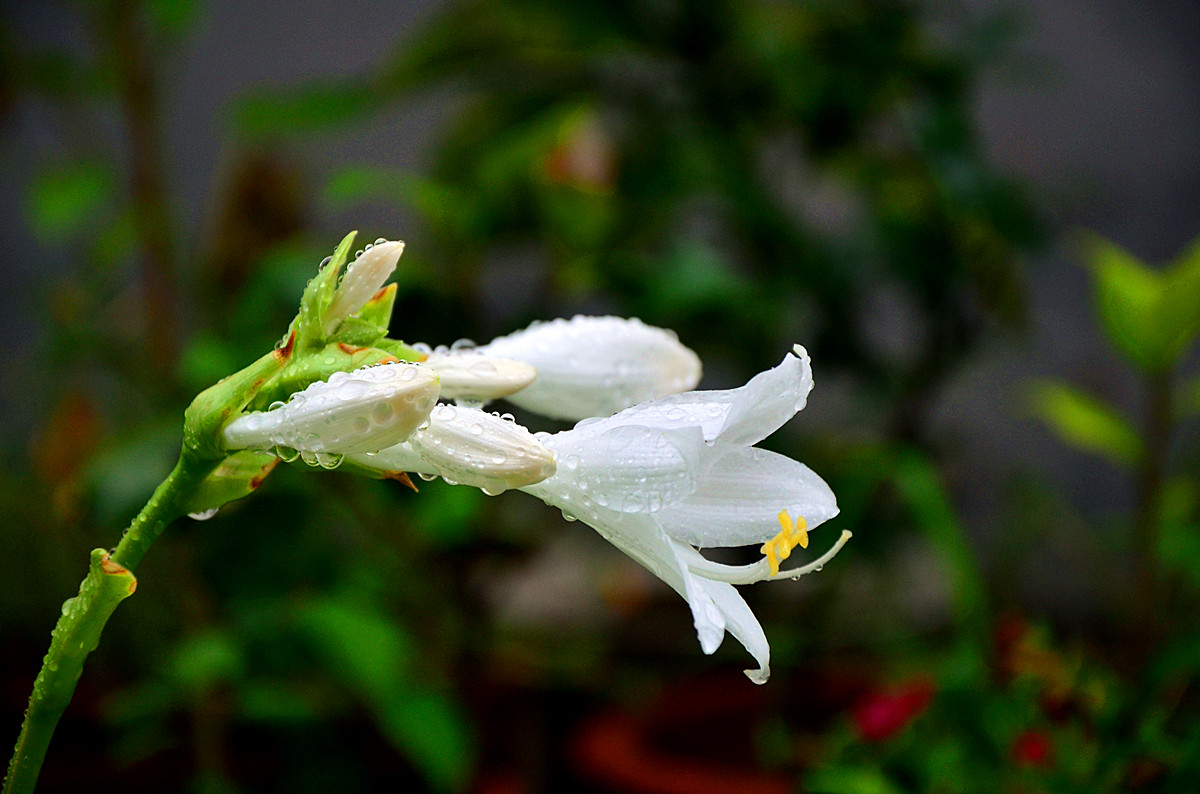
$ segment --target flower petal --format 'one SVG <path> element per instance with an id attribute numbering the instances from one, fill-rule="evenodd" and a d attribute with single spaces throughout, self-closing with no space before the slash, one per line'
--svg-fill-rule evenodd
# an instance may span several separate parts
<path id="1" fill-rule="evenodd" d="M 765 684 L 770 677 L 770 652 L 769 645 L 761 625 L 739 592 L 730 584 L 695 577 L 700 583 L 711 602 L 722 614 L 725 627 L 746 649 L 760 665 L 757 670 L 744 670 L 746 676 L 755 684 Z"/>
<path id="2" fill-rule="evenodd" d="M 803 515 L 810 529 L 838 514 L 836 498 L 827 484 L 807 466 L 783 455 L 762 449 L 733 446 L 720 441 L 706 451 L 714 458 L 697 477 L 695 488 L 684 497 L 665 505 L 655 517 L 673 539 L 701 547 L 724 547 L 762 543 L 779 533 L 779 512 L 786 510 L 793 517 Z"/>
<path id="3" fill-rule="evenodd" d="M 619 512 L 634 513 L 653 512 L 672 502 L 682 498 L 693 490 L 703 446 L 700 434 L 694 427 L 664 432 L 636 425 L 608 427 L 598 432 L 569 430 L 552 435 L 539 433 L 538 440 L 555 451 L 558 468 L 554 478 L 579 491 L 579 497 L 583 502 Z"/>
<path id="4" fill-rule="evenodd" d="M 756 375 L 742 387 L 727 390 L 695 391 L 663 397 L 636 405 L 610 417 L 584 420 L 577 425 L 577 429 L 590 428 L 594 433 L 605 427 L 638 424 L 663 429 L 699 426 L 705 441 L 721 440 L 733 444 L 751 445 L 770 435 L 804 407 L 813 382 L 809 357 L 803 347 L 797 345 L 778 366 Z"/>

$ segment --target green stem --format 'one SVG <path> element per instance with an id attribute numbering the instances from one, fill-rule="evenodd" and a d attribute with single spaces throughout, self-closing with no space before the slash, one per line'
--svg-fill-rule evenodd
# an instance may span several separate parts
<path id="1" fill-rule="evenodd" d="M 1173 412 L 1172 399 L 1173 371 L 1169 370 L 1150 375 L 1148 382 L 1148 412 L 1146 424 L 1146 449 L 1139 478 L 1137 511 L 1135 521 L 1135 541 L 1136 545 L 1138 621 L 1141 630 L 1153 636 L 1157 627 L 1161 603 L 1157 558 L 1161 517 L 1161 495 L 1165 480 L 1166 463 L 1170 444 Z"/>
<path id="2" fill-rule="evenodd" d="M 139 563 L 152 542 L 159 536 L 168 524 L 183 514 L 185 501 L 216 464 L 198 458 L 185 447 L 177 464 L 127 530 L 116 550 L 111 554 L 103 549 L 92 550 L 89 569 L 77 596 L 64 603 L 61 617 L 53 630 L 50 647 L 35 682 L 22 727 L 3 787 L 3 794 L 30 794 L 34 790 L 43 760 L 58 721 L 70 701 L 88 654 L 97 647 L 103 628 L 118 604 L 136 590 L 137 582 L 132 570 Z"/>

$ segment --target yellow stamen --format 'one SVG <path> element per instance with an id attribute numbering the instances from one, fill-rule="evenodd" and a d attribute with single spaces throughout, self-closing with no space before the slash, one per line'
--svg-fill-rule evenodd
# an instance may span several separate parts
<path id="1" fill-rule="evenodd" d="M 767 558 L 771 577 L 776 576 L 779 572 L 779 565 L 781 561 L 787 559 L 793 548 L 798 545 L 802 548 L 808 548 L 807 522 L 803 516 L 798 516 L 794 523 L 786 510 L 779 513 L 778 519 L 782 529 L 780 533 L 762 545 L 761 551 Z"/>

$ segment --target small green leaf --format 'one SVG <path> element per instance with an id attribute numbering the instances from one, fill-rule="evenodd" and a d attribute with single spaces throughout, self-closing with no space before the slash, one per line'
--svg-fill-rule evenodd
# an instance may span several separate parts
<path id="1" fill-rule="evenodd" d="M 331 303 L 338 284 L 338 276 L 341 268 L 347 260 L 357 232 L 353 231 L 345 236 L 335 250 L 330 259 L 308 283 L 302 296 L 298 315 L 290 328 L 298 333 L 297 343 L 302 347 L 324 342 L 322 315 Z"/>
<path id="2" fill-rule="evenodd" d="M 100 163 L 81 163 L 45 172 L 37 176 L 31 186 L 28 198 L 28 212 L 33 230 L 42 240 L 51 241 L 57 237 L 81 231 L 95 219 L 96 214 L 112 202 L 112 176 Z"/>
<path id="3" fill-rule="evenodd" d="M 1137 432 L 1110 407 L 1096 399 L 1064 383 L 1045 381 L 1032 385 L 1031 397 L 1034 410 L 1041 419 L 1066 442 L 1081 449 L 1100 455 L 1120 464 L 1132 466 L 1143 457 L 1143 444 Z"/>
<path id="4" fill-rule="evenodd" d="M 243 498 L 254 492 L 279 462 L 279 458 L 270 453 L 253 450 L 242 450 L 226 458 L 203 480 L 188 500 L 185 509 L 188 513 L 201 513 L 219 508 L 230 502 Z"/>

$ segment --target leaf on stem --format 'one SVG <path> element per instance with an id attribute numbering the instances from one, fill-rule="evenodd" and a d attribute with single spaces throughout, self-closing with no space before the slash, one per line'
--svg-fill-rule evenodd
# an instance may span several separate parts
<path id="1" fill-rule="evenodd" d="M 1054 381 L 1042 381 L 1032 385 L 1030 398 L 1036 415 L 1063 440 L 1073 446 L 1102 456 L 1123 466 L 1132 466 L 1142 459 L 1144 452 L 1142 441 L 1135 429 L 1109 406 L 1092 396 L 1082 392 L 1067 384 Z"/>

